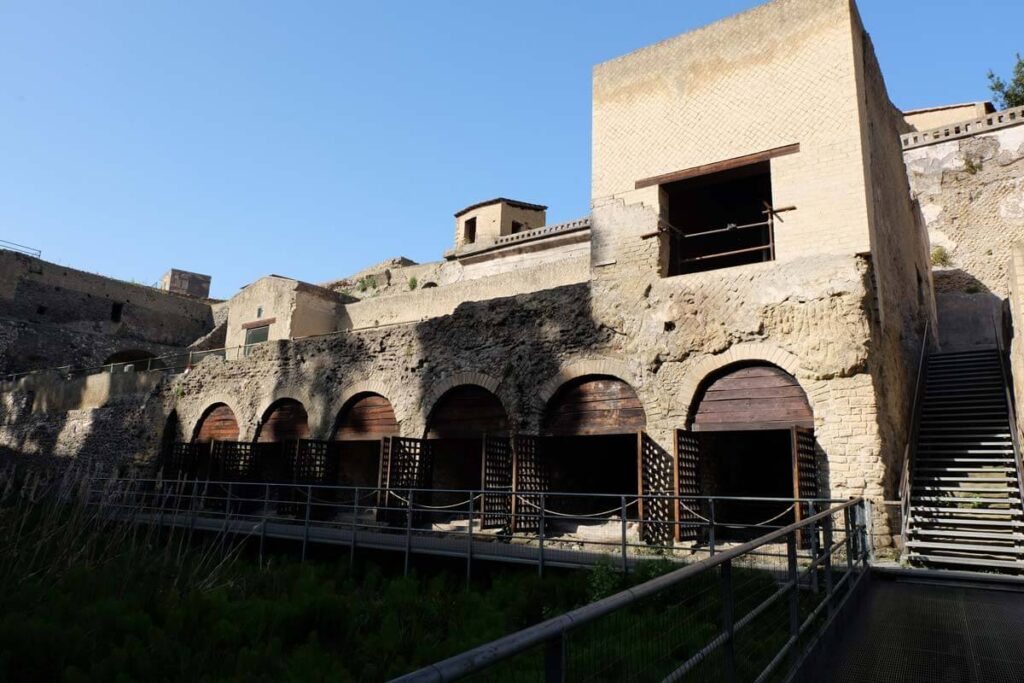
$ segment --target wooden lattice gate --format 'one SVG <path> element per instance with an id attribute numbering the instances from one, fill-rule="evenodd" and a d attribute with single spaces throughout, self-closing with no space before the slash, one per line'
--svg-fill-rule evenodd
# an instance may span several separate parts
<path id="1" fill-rule="evenodd" d="M 388 444 L 382 452 L 381 464 L 383 509 L 378 511 L 378 518 L 390 524 L 396 524 L 407 517 L 403 511 L 408 505 L 408 489 L 423 489 L 428 487 L 432 476 L 432 461 L 429 440 L 401 437 L 387 437 Z"/>
<path id="2" fill-rule="evenodd" d="M 206 452 L 209 448 L 203 448 L 206 444 L 183 442 L 176 442 L 170 448 L 162 467 L 163 476 L 168 479 L 188 479 L 196 477 L 200 466 L 200 452 Z"/>
<path id="3" fill-rule="evenodd" d="M 813 428 L 795 426 L 791 428 L 793 481 L 794 496 L 803 499 L 817 498 L 819 494 L 817 460 L 815 449 L 815 440 Z M 803 518 L 807 504 L 795 503 L 794 508 L 794 520 L 799 521 Z M 802 532 L 798 532 L 798 541 L 802 547 L 808 547 L 810 538 Z"/>
<path id="4" fill-rule="evenodd" d="M 674 515 L 674 507 L 672 498 L 675 494 L 675 465 L 671 454 L 659 445 L 645 433 L 638 432 L 638 459 L 640 492 L 641 496 L 656 496 L 652 498 L 642 498 L 639 503 L 639 516 L 641 520 L 640 538 L 649 543 L 665 543 L 673 539 Z"/>
<path id="5" fill-rule="evenodd" d="M 485 435 L 483 441 L 482 466 L 482 482 L 483 494 L 481 500 L 481 519 L 482 527 L 511 528 L 513 477 L 513 456 L 510 438 Z"/>
<path id="6" fill-rule="evenodd" d="M 687 499 L 687 496 L 701 496 L 700 461 L 700 447 L 698 435 L 685 430 L 676 430 L 676 441 L 677 481 L 679 499 L 677 503 L 676 517 L 678 521 L 676 529 L 676 539 L 682 541 L 700 541 L 702 527 L 698 511 L 702 507 L 696 498 Z"/>
<path id="7" fill-rule="evenodd" d="M 550 477 L 542 457 L 542 440 L 537 436 L 517 435 L 512 443 L 513 453 L 513 478 L 512 527 L 514 531 L 528 533 L 537 533 L 539 529 L 541 506 L 543 505 L 542 494 L 548 491 L 550 486 Z"/>

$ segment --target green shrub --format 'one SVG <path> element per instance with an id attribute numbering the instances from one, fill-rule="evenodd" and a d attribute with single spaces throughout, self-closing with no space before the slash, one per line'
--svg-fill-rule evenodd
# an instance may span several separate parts
<path id="1" fill-rule="evenodd" d="M 418 285 L 418 281 L 416 277 L 409 277 L 408 284 L 409 290 L 413 290 L 417 289 Z"/>
<path id="2" fill-rule="evenodd" d="M 947 267 L 952 264 L 952 260 L 951 256 L 946 248 L 942 246 L 934 246 L 931 251 L 931 262 L 932 266 Z"/>

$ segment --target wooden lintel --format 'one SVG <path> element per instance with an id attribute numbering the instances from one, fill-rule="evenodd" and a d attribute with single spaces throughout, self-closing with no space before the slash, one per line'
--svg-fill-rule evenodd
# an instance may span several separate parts
<path id="1" fill-rule="evenodd" d="M 276 317 L 273 317 L 254 321 L 242 324 L 242 329 L 250 329 L 262 327 L 267 326 L 276 322 Z"/>
<path id="2" fill-rule="evenodd" d="M 656 176 L 642 179 L 635 182 L 635 189 L 664 184 L 695 177 L 728 170 L 769 160 L 773 158 L 796 153 L 800 151 L 799 142 L 789 145 L 775 148 L 752 154 L 716 162 Z"/>

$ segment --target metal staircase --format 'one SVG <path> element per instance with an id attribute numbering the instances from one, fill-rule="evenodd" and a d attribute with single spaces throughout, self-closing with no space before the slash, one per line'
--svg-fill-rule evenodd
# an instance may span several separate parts
<path id="1" fill-rule="evenodd" d="M 919 566 L 1024 572 L 1024 514 L 1019 451 L 1008 374 L 1000 348 L 929 355 L 927 360 L 923 386 L 919 391 L 919 414 L 909 482 L 909 507 L 904 536 L 910 562 Z"/>

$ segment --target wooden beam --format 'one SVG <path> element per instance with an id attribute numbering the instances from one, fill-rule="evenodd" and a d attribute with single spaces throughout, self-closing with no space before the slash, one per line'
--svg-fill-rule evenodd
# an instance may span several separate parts
<path id="1" fill-rule="evenodd" d="M 273 317 L 254 321 L 242 324 L 242 329 L 249 329 L 267 326 L 276 322 L 276 317 Z"/>
<path id="2" fill-rule="evenodd" d="M 775 148 L 752 154 L 716 162 L 656 176 L 642 179 L 635 182 L 635 189 L 664 184 L 695 177 L 728 170 L 769 160 L 776 157 L 797 153 L 801 150 L 799 143 Z"/>

